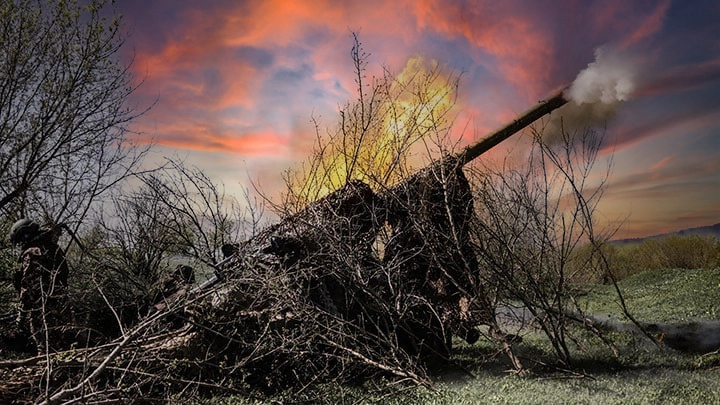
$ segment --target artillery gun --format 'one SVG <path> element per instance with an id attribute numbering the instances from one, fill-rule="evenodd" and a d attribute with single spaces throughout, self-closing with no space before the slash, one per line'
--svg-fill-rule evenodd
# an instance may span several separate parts
<path id="1" fill-rule="evenodd" d="M 474 144 L 468 146 L 455 155 L 449 155 L 417 172 L 376 196 L 368 186 L 360 181 L 351 181 L 340 189 L 321 199 L 311 203 L 302 211 L 282 219 L 279 223 L 269 227 L 234 250 L 234 256 L 241 253 L 254 255 L 271 253 L 286 254 L 299 254 L 301 250 L 310 249 L 320 241 L 314 240 L 305 233 L 313 229 L 298 229 L 318 226 L 340 228 L 340 233 L 361 238 L 386 219 L 387 213 L 381 213 L 392 204 L 390 200 L 396 199 L 401 195 L 408 194 L 409 189 L 417 188 L 417 184 L 430 182 L 431 177 L 438 178 L 438 170 L 456 172 L 483 154 L 544 116 L 568 103 L 562 91 L 559 92 L 518 116 L 514 121 Z M 231 256 L 216 265 L 216 274 L 198 287 L 195 292 L 207 290 L 219 283 L 223 278 L 223 274 L 232 262 Z M 298 245 L 285 253 L 282 246 Z M 407 197 L 422 199 L 422 194 L 416 193 Z"/>
<path id="2" fill-rule="evenodd" d="M 245 311 L 235 303 L 243 300 L 233 293 L 250 268 L 275 276 L 292 274 L 295 279 L 287 283 L 302 292 L 308 304 L 377 336 L 396 336 L 400 346 L 414 356 L 432 361 L 450 356 L 452 334 L 473 342 L 478 338 L 477 324 L 489 325 L 490 333 L 503 337 L 495 321 L 495 313 L 477 276 L 477 263 L 468 232 L 474 212 L 470 185 L 462 170 L 464 166 L 537 120 L 566 104 L 567 100 L 561 91 L 522 114 L 512 122 L 489 136 L 453 155 L 446 156 L 378 194 L 362 181 L 352 181 L 325 197 L 309 204 L 301 211 L 285 218 L 239 246 L 235 255 L 222 265 L 221 273 L 197 288 L 196 292 L 213 291 L 212 311 Z M 296 311 L 288 307 L 270 317 L 278 322 L 301 322 Z M 371 250 L 382 228 L 391 230 L 381 258 Z"/>

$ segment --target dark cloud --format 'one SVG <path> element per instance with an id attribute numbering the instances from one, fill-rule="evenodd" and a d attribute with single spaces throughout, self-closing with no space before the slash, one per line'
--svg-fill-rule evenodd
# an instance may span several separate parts
<path id="1" fill-rule="evenodd" d="M 698 63 L 680 66 L 666 70 L 655 75 L 651 74 L 638 92 L 640 96 L 661 93 L 670 93 L 689 90 L 700 87 L 717 84 L 720 82 L 720 56 L 719 58 L 707 61 L 703 61 Z"/>
<path id="2" fill-rule="evenodd" d="M 273 63 L 275 57 L 271 50 L 250 46 L 238 46 L 233 51 L 237 58 L 248 63 L 257 69 L 262 69 L 270 67 Z"/>
<path id="3" fill-rule="evenodd" d="M 618 112 L 618 119 L 610 124 L 609 130 L 611 142 L 607 145 L 607 150 L 621 150 L 641 143 L 651 146 L 654 138 L 673 137 L 686 137 L 688 131 L 706 132 L 714 129 L 717 133 L 720 117 L 720 81 L 705 81 L 702 86 L 694 86 L 684 85 L 680 88 L 667 86 L 664 91 L 659 91 L 660 87 L 654 87 L 659 90 L 655 92 L 646 91 L 647 87 L 639 93 L 635 99 L 620 108 Z"/>
<path id="4" fill-rule="evenodd" d="M 291 86 L 296 85 L 312 76 L 312 68 L 306 64 L 296 69 L 286 68 L 278 68 L 272 75 L 270 81 L 270 86 Z"/>

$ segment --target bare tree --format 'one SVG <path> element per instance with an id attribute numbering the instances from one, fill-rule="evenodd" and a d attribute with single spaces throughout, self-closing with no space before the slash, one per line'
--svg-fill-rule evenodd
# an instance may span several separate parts
<path id="1" fill-rule="evenodd" d="M 164 218 L 151 221 L 153 227 L 174 240 L 172 252 L 208 265 L 213 266 L 222 259 L 220 248 L 224 245 L 235 243 L 243 232 L 254 231 L 262 219 L 261 209 L 248 201 L 242 205 L 234 196 L 226 195 L 224 183 L 217 184 L 197 167 L 189 167 L 181 160 L 167 158 L 165 164 L 160 170 L 138 176 L 143 184 L 142 190 L 135 198 L 144 198 L 158 205 L 164 213 Z"/>
<path id="2" fill-rule="evenodd" d="M 128 98 L 138 86 L 129 70 L 130 64 L 122 64 L 120 51 L 125 43 L 126 36 L 119 17 L 106 17 L 110 5 L 104 0 L 78 1 L 61 1 L 22 0 L 1 2 L 0 7 L 0 210 L 11 217 L 26 216 L 39 216 L 50 222 L 79 224 L 88 212 L 94 200 L 131 173 L 147 150 L 133 146 L 128 134 L 128 124 L 144 111 L 128 104 Z"/>
<path id="3" fill-rule="evenodd" d="M 70 301 L 75 314 L 75 329 L 88 332 L 88 342 L 95 343 L 117 336 L 150 312 L 155 304 L 177 291 L 182 285 L 172 285 L 174 273 L 178 266 L 191 266 L 193 276 L 202 277 L 212 273 L 223 245 L 237 241 L 242 228 L 256 226 L 256 222 L 248 224 L 240 217 L 243 213 L 236 199 L 225 194 L 224 186 L 216 184 L 199 169 L 187 167 L 183 161 L 168 159 L 165 165 L 155 170 L 139 174 L 135 180 L 121 189 L 113 190 L 112 197 L 97 207 L 91 226 L 85 226 L 79 234 L 82 246 L 73 245 L 69 252 L 74 266 L 71 284 Z M 248 218 L 259 218 L 259 213 L 253 212 Z M 255 209 L 248 204 L 246 209 Z"/>
<path id="4" fill-rule="evenodd" d="M 223 245 L 235 243 L 243 230 L 259 226 L 260 216 L 258 209 L 249 203 L 244 206 L 250 213 L 246 216 L 238 201 L 225 193 L 224 185 L 215 183 L 200 169 L 186 166 L 181 160 L 166 159 L 166 164 L 154 170 L 137 175 L 134 188 L 128 184 L 123 190 L 115 190 L 110 201 L 99 208 L 94 219 L 95 226 L 87 232 L 88 267 L 94 269 L 91 273 L 112 273 L 113 277 L 125 280 L 125 286 L 136 294 L 148 294 L 154 285 L 167 275 L 172 263 L 188 263 L 192 265 L 203 265 L 210 269 L 221 260 L 221 249 Z M 249 224 L 244 217 L 252 218 Z"/>
<path id="5" fill-rule="evenodd" d="M 475 166 L 471 171 L 476 185 L 475 196 L 479 217 L 475 228 L 476 249 L 483 271 L 483 282 L 494 290 L 497 302 L 507 308 L 520 304 L 523 311 L 529 311 L 533 319 L 547 336 L 560 360 L 567 365 L 572 361 L 568 341 L 573 339 L 570 326 L 579 322 L 601 337 L 601 332 L 583 318 L 581 308 L 577 306 L 571 286 L 571 265 L 573 253 L 585 245 L 593 246 L 585 264 L 574 264 L 575 268 L 587 266 L 602 253 L 601 246 L 615 233 L 610 229 L 597 229 L 596 212 L 608 173 L 593 176 L 603 138 L 602 132 L 592 129 L 571 132 L 561 129 L 559 134 L 553 134 L 554 142 L 546 142 L 547 135 L 543 127 L 535 127 L 533 131 L 533 144 L 526 161 L 519 164 L 505 160 L 498 169 L 487 165 Z M 606 262 L 600 270 L 606 277 L 612 275 Z"/>

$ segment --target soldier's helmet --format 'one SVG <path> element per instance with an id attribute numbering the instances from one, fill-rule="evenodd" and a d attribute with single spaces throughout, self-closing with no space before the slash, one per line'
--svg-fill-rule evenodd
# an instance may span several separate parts
<path id="1" fill-rule="evenodd" d="M 28 219 L 21 219 L 16 222 L 12 226 L 8 237 L 11 243 L 16 244 L 22 244 L 35 238 L 40 232 L 40 226 L 32 220 Z"/>
<path id="2" fill-rule="evenodd" d="M 191 284 L 195 282 L 194 270 L 191 266 L 185 265 L 177 265 L 173 276 L 179 280 L 187 284 Z"/>

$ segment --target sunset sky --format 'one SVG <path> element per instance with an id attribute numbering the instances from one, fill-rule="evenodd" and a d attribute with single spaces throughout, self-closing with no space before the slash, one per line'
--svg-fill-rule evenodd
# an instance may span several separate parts
<path id="1" fill-rule="evenodd" d="M 179 156 L 225 184 L 230 193 L 255 182 L 265 193 L 276 194 L 282 185 L 282 172 L 304 160 L 313 141 L 312 116 L 329 126 L 336 122 L 338 106 L 355 97 L 351 54 L 352 32 L 356 32 L 369 55 L 369 75 L 380 72 L 381 65 L 398 72 L 415 56 L 434 60 L 450 70 L 463 73 L 458 100 L 468 143 L 481 138 L 576 78 L 594 60 L 598 47 L 620 57 L 634 79 L 635 90 L 607 126 L 605 154 L 614 153 L 613 169 L 601 209 L 604 219 L 625 221 L 616 237 L 638 237 L 720 222 L 720 3 L 716 0 L 602 0 L 453 1 L 449 0 L 341 1 L 127 0 L 116 3 L 131 33 L 128 50 L 134 51 L 133 72 L 146 80 L 132 100 L 141 106 L 157 101 L 152 110 L 135 123 L 143 138 L 157 143 L 156 156 Z"/>

